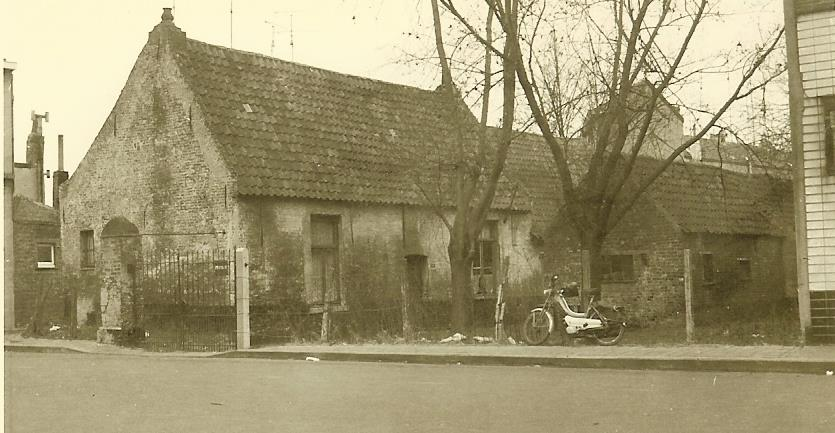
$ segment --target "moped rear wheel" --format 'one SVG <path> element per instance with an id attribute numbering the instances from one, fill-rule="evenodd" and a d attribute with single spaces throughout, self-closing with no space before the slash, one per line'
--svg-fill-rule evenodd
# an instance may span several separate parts
<path id="1" fill-rule="evenodd" d="M 542 308 L 536 308 L 529 313 L 524 323 L 522 331 L 523 337 L 527 344 L 532 345 L 541 345 L 547 340 L 553 330 L 554 322 L 553 315 L 548 311 Z"/>
<path id="2" fill-rule="evenodd" d="M 599 345 L 608 346 L 616 345 L 622 338 L 625 332 L 626 325 L 622 322 L 611 321 L 607 327 L 607 328 L 601 330 L 594 334 L 594 338 Z"/>

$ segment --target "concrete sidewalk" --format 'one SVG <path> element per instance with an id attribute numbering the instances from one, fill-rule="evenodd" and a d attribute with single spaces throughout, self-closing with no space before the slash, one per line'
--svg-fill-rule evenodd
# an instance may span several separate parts
<path id="1" fill-rule="evenodd" d="M 7 334 L 4 339 L 5 351 L 26 351 L 103 354 L 112 355 L 247 358 L 302 360 L 312 357 L 322 361 L 394 362 L 403 363 L 565 367 L 563 368 L 593 368 L 710 371 L 773 372 L 788 373 L 821 374 L 835 370 L 835 346 L 737 346 L 715 345 L 641 346 L 538 346 L 483 344 L 437 344 L 301 345 L 282 345 L 220 353 L 164 352 L 151 352 L 82 340 L 62 340 L 25 338 L 17 334 Z"/>

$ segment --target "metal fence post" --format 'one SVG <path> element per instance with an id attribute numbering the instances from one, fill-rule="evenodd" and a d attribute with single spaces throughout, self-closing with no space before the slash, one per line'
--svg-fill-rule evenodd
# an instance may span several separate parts
<path id="1" fill-rule="evenodd" d="M 247 248 L 236 248 L 235 276 L 237 325 L 236 332 L 236 337 L 237 349 L 250 349 L 250 331 L 249 308 L 250 301 L 249 294 L 249 256 Z"/>

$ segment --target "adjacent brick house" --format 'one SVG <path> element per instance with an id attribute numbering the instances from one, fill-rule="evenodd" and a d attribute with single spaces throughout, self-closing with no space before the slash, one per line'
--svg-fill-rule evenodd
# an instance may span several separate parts
<path id="1" fill-rule="evenodd" d="M 36 306 L 41 305 L 39 326 L 47 321 L 63 321 L 68 318 L 61 279 L 60 250 L 60 228 L 56 202 L 57 194 L 53 196 L 53 208 L 44 204 L 44 140 L 42 123 L 49 116 L 32 113 L 32 128 L 27 140 L 25 163 L 14 162 L 14 124 L 13 119 L 14 103 L 13 72 L 16 64 L 4 60 L 3 75 L 4 172 L 4 329 L 11 329 L 28 325 L 36 312 Z M 53 181 L 57 188 L 66 177 L 66 173 L 60 166 Z"/>
<path id="2" fill-rule="evenodd" d="M 769 302 L 794 294 L 794 254 L 791 217 L 791 185 L 786 181 L 761 175 L 745 175 L 695 163 L 676 163 L 670 166 L 607 237 L 603 247 L 603 296 L 610 302 L 625 305 L 640 319 L 654 319 L 682 309 L 684 302 L 684 250 L 691 250 L 694 303 L 698 307 L 714 304 Z M 546 237 L 544 268 L 562 275 L 563 279 L 580 281 L 582 277 L 580 244 L 568 222 L 558 218 L 551 226 Z M 636 173 L 646 172 L 659 162 L 644 158 L 635 168 Z"/>
<path id="3" fill-rule="evenodd" d="M 16 326 L 25 325 L 32 318 L 36 304 L 42 297 L 44 301 L 44 318 L 58 320 L 66 318 L 63 287 L 61 283 L 60 242 L 60 233 L 59 218 L 57 210 L 20 195 L 14 196 L 13 213 L 14 228 L 13 241 L 15 246 L 13 284 L 14 292 L 14 307 Z"/>
<path id="4" fill-rule="evenodd" d="M 104 326 L 119 326 L 120 304 L 112 294 L 141 258 L 164 249 L 200 249 L 248 247 L 251 255 L 252 303 L 255 307 L 300 297 L 314 312 L 327 302 L 333 309 L 349 309 L 359 298 L 399 298 L 401 284 L 416 284 L 425 297 L 444 298 L 448 295 L 447 232 L 434 210 L 449 213 L 450 132 L 442 93 L 360 78 L 191 40 L 175 24 L 168 8 L 142 50 L 113 109 L 75 173 L 61 189 L 63 259 L 69 273 L 83 282 L 79 305 L 81 321 L 89 310 L 100 316 Z M 519 285 L 533 278 L 539 281 L 540 259 L 530 240 L 531 223 L 528 195 L 507 178 L 502 180 L 474 263 L 476 297 L 489 297 L 503 268 L 509 269 L 509 280 Z M 420 188 L 434 193 L 438 208 L 429 205 Z M 522 160 L 509 162 L 509 171 L 529 165 Z"/>
<path id="5" fill-rule="evenodd" d="M 785 15 L 791 105 L 792 145 L 794 149 L 795 207 L 797 212 L 798 288 L 800 322 L 806 336 L 835 341 L 835 0 L 797 0 L 786 2 Z"/>

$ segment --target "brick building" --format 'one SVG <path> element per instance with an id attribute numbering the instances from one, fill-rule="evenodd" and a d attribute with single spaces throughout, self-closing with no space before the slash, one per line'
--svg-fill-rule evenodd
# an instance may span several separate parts
<path id="1" fill-rule="evenodd" d="M 57 209 L 57 193 L 53 195 L 53 208 L 44 204 L 44 149 L 43 122 L 49 116 L 32 113 L 32 128 L 26 142 L 26 162 L 14 162 L 13 85 L 14 63 L 4 61 L 3 117 L 4 121 L 4 295 L 5 328 L 10 329 L 27 325 L 32 318 L 38 304 L 43 305 L 41 320 L 62 321 L 67 318 L 60 268 L 60 227 Z M 67 173 L 60 167 L 54 174 L 53 185 L 58 186 L 66 179 Z M 63 160 L 61 145 L 59 144 L 59 160 Z M 59 135 L 59 143 L 63 141 Z"/>
<path id="2" fill-rule="evenodd" d="M 794 251 L 791 215 L 791 186 L 787 181 L 761 175 L 746 175 L 694 163 L 676 163 L 670 166 L 608 235 L 603 246 L 603 296 L 609 302 L 628 306 L 638 320 L 652 320 L 682 309 L 684 304 L 684 251 L 690 249 L 695 307 L 704 307 L 717 304 L 770 302 L 794 295 L 795 277 L 793 264 Z M 582 277 L 580 244 L 569 223 L 558 218 L 549 227 L 545 237 L 543 269 L 560 274 L 564 281 L 580 281 Z M 647 171 L 659 162 L 644 158 L 635 166 L 636 174 Z"/>
<path id="3" fill-rule="evenodd" d="M 835 0 L 796 0 L 785 2 L 786 39 L 791 105 L 792 144 L 794 151 L 795 206 L 797 213 L 798 286 L 800 322 L 806 336 L 835 341 Z"/>
<path id="4" fill-rule="evenodd" d="M 447 231 L 435 211 L 451 214 L 449 190 L 452 133 L 445 118 L 449 110 L 440 91 L 429 91 L 337 73 L 193 40 L 175 26 L 168 8 L 144 45 L 113 109 L 75 173 L 61 189 L 63 259 L 69 274 L 83 283 L 79 301 L 79 320 L 100 315 L 105 327 L 120 325 L 120 291 L 138 260 L 161 251 L 248 247 L 251 256 L 252 304 L 256 307 L 299 297 L 315 312 L 327 303 L 333 310 L 348 309 L 358 297 L 399 298 L 401 284 L 413 284 L 426 298 L 448 297 Z M 475 296 L 489 298 L 502 268 L 509 269 L 509 280 L 519 286 L 531 279 L 539 280 L 540 262 L 529 236 L 532 224 L 528 192 L 538 187 L 534 179 L 526 190 L 510 180 L 514 171 L 546 160 L 535 156 L 543 149 L 521 149 L 516 160 L 508 163 L 509 176 L 502 180 L 481 240 L 473 273 L 478 275 Z M 431 206 L 420 190 L 435 192 L 437 207 Z"/>
<path id="5" fill-rule="evenodd" d="M 26 325 L 32 317 L 37 302 L 45 302 L 43 312 L 45 320 L 62 320 L 67 318 L 65 307 L 65 296 L 61 282 L 60 247 L 60 229 L 57 209 L 34 201 L 22 195 L 16 195 L 14 199 L 14 211 L 13 216 L 14 226 L 13 241 L 15 246 L 14 263 L 14 306 L 16 326 Z"/>

